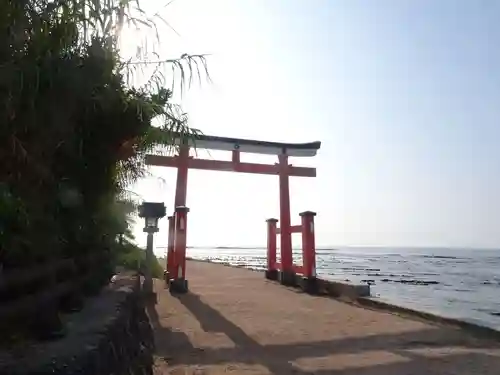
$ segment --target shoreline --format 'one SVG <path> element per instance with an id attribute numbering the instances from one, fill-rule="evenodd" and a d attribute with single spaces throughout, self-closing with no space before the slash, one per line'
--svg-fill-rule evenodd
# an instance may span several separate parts
<path id="1" fill-rule="evenodd" d="M 361 308 L 382 311 L 404 317 L 404 316 L 442 325 L 454 326 L 476 336 L 492 339 L 500 341 L 500 330 L 477 323 L 455 318 L 448 317 L 433 313 L 418 310 L 406 307 L 400 306 L 396 304 L 380 300 L 375 297 L 367 297 L 349 298 L 343 297 L 337 298 L 327 294 L 322 297 L 329 298 Z M 243 269 L 264 274 L 264 270 L 252 268 L 242 265 L 236 265 L 225 262 L 219 262 L 206 259 L 199 259 L 189 257 L 185 258 L 190 261 L 216 264 L 228 267 Z"/>

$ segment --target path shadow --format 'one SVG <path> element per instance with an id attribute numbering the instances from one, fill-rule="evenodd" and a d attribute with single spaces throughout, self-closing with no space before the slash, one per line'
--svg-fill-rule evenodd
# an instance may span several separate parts
<path id="1" fill-rule="evenodd" d="M 452 354 L 444 357 L 436 358 L 431 358 L 417 355 L 409 356 L 414 358 L 405 362 L 382 364 L 378 365 L 360 366 L 345 369 L 333 370 L 317 370 L 313 372 L 316 375 L 425 375 L 497 375 L 500 364 L 500 358 L 479 353 L 466 353 L 462 354 Z M 404 357 L 408 357 L 408 353 L 401 353 Z"/>
<path id="2" fill-rule="evenodd" d="M 145 305 L 146 311 L 150 321 L 154 334 L 154 346 L 155 344 L 154 352 L 157 357 L 166 363 L 171 363 L 173 355 L 177 352 L 184 352 L 188 353 L 195 350 L 186 334 L 180 331 L 173 331 L 168 327 L 162 325 L 156 308 L 156 304 L 152 302 L 146 302 Z"/>
<path id="3" fill-rule="evenodd" d="M 493 370 L 500 368 L 500 358 L 478 353 L 455 354 L 440 358 L 430 358 L 409 350 L 413 349 L 435 347 L 465 346 L 475 349 L 500 348 L 499 343 L 488 340 L 475 340 L 466 339 L 462 331 L 446 327 L 439 327 L 413 332 L 356 337 L 307 343 L 275 345 L 262 345 L 248 335 L 238 326 L 226 318 L 217 310 L 202 300 L 195 293 L 175 296 L 196 318 L 205 332 L 223 332 L 236 346 L 232 348 L 196 349 L 189 343 L 189 350 L 184 340 L 189 341 L 186 336 L 176 338 L 166 335 L 165 340 L 175 340 L 174 356 L 176 364 L 195 365 L 204 365 L 237 362 L 263 365 L 274 375 L 297 374 L 324 374 L 369 375 L 446 374 L 460 366 L 464 369 L 463 374 L 473 374 L 498 375 L 498 370 Z M 324 357 L 334 355 L 351 354 L 371 351 L 380 351 L 389 352 L 392 356 L 401 358 L 401 362 L 335 370 L 323 370 L 305 371 L 291 363 L 299 359 Z M 432 372 L 434 368 L 440 368 L 439 372 Z M 193 356 L 193 350 L 198 351 Z"/>
<path id="4" fill-rule="evenodd" d="M 195 363 L 191 362 L 190 364 L 213 364 L 229 362 L 238 362 L 258 365 L 262 365 L 268 369 L 272 374 L 281 375 L 291 374 L 302 375 L 311 374 L 308 372 L 304 372 L 287 361 L 280 357 L 268 352 L 265 346 L 260 345 L 258 342 L 249 336 L 239 327 L 227 319 L 217 310 L 202 301 L 197 294 L 190 293 L 176 296 L 179 300 L 194 316 L 198 321 L 205 332 L 220 332 L 225 334 L 235 344 L 236 348 L 207 349 L 203 350 L 203 356 L 198 356 Z"/>

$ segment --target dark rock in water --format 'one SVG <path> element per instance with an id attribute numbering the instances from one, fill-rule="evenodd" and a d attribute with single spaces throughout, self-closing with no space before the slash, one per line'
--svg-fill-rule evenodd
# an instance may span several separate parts
<path id="1" fill-rule="evenodd" d="M 437 281 L 425 281 L 426 285 L 436 285 L 441 284 Z"/>
<path id="2" fill-rule="evenodd" d="M 485 285 L 500 285 L 500 283 L 492 281 L 483 281 L 482 284 Z"/>
<path id="3" fill-rule="evenodd" d="M 375 284 L 375 280 L 367 279 L 369 280 L 361 280 L 362 283 L 367 283 L 369 285 L 373 285 Z"/>
<path id="4" fill-rule="evenodd" d="M 385 282 L 389 282 L 392 280 L 387 279 L 383 279 L 380 281 Z"/>
<path id="5" fill-rule="evenodd" d="M 401 279 L 403 280 L 398 280 L 395 282 L 399 282 L 404 284 L 415 285 L 420 285 L 424 286 L 431 285 L 437 285 L 440 283 L 437 281 L 433 281 L 415 280 L 411 280 Z"/>
<path id="6" fill-rule="evenodd" d="M 500 312 L 490 312 L 489 314 L 493 316 L 500 317 Z"/>

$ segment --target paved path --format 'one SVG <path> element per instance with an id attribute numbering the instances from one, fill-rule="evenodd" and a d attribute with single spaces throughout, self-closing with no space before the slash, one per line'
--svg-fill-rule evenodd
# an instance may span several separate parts
<path id="1" fill-rule="evenodd" d="M 458 330 L 392 314 L 358 307 L 323 297 L 313 297 L 265 280 L 262 273 L 213 264 L 190 261 L 187 267 L 191 293 L 177 297 L 172 296 L 158 283 L 158 305 L 149 311 L 154 324 L 157 350 L 157 374 L 270 374 L 281 375 L 292 374 L 397 375 L 445 375 L 449 374 L 480 375 L 487 374 L 496 375 L 500 374 L 500 344 L 490 341 L 475 339 Z"/>

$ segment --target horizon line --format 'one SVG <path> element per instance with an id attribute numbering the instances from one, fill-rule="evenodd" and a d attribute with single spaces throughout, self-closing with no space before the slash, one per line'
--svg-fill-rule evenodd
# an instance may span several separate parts
<path id="1" fill-rule="evenodd" d="M 322 250 L 332 250 L 344 248 L 363 249 L 361 248 L 370 249 L 417 249 L 428 250 L 432 249 L 437 250 L 500 250 L 500 247 L 482 247 L 460 246 L 440 246 L 424 245 L 420 246 L 404 245 L 329 245 L 317 245 L 315 249 Z M 260 246 L 244 245 L 193 245 L 186 248 L 201 249 L 266 249 L 266 246 L 258 245 Z M 167 245 L 155 245 L 155 248 L 167 248 Z"/>

